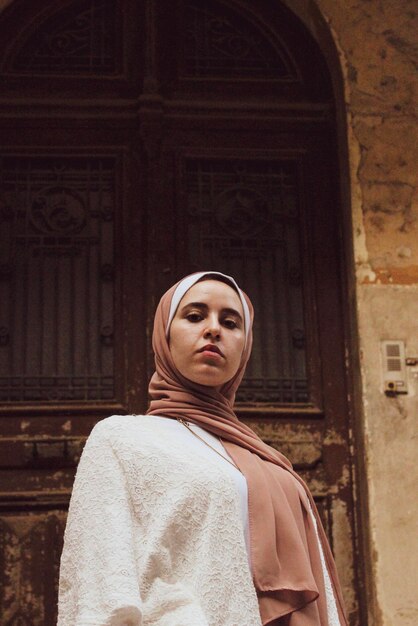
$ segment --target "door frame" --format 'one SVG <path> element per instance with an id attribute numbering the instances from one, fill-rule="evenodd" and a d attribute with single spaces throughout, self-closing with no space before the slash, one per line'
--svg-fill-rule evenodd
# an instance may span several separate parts
<path id="1" fill-rule="evenodd" d="M 364 429 L 364 417 L 356 295 L 356 279 L 354 249 L 354 224 L 351 198 L 352 194 L 350 163 L 349 134 L 345 93 L 346 81 L 339 53 L 330 28 L 324 16 L 314 0 L 276 0 L 293 12 L 309 31 L 321 50 L 328 68 L 333 85 L 336 116 L 336 147 L 339 174 L 338 187 L 341 231 L 340 262 L 342 283 L 340 289 L 343 305 L 344 344 L 346 355 L 347 404 L 349 413 L 349 424 L 352 434 L 350 445 L 356 495 L 354 506 L 355 524 L 354 546 L 359 567 L 358 575 L 359 587 L 359 615 L 361 624 L 367 626 L 370 619 L 379 612 L 372 565 L 368 482 L 363 478 L 367 475 L 366 460 L 366 449 Z"/>

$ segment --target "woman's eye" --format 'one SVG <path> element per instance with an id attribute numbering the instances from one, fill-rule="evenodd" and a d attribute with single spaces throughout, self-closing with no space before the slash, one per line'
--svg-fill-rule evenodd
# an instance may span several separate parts
<path id="1" fill-rule="evenodd" d="M 233 329 L 237 327 L 237 323 L 232 319 L 227 319 L 223 322 L 226 327 L 230 329 Z"/>
<path id="2" fill-rule="evenodd" d="M 198 322 L 202 319 L 202 317 L 200 313 L 190 313 L 186 316 L 189 321 L 193 323 Z"/>

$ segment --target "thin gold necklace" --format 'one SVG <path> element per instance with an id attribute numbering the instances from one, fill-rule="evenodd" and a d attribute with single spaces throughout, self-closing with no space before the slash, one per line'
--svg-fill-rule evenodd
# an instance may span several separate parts
<path id="1" fill-rule="evenodd" d="M 182 418 L 176 417 L 177 421 L 179 422 L 187 428 L 192 434 L 209 447 L 223 459 L 229 463 L 236 469 L 242 473 L 240 469 L 233 460 L 231 460 L 224 456 L 204 439 L 191 429 L 188 423 Z M 218 438 L 222 446 L 222 443 L 220 437 L 218 437 Z"/>

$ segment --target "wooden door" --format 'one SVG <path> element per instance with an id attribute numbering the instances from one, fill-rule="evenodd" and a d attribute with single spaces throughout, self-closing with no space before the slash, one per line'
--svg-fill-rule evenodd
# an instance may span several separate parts
<path id="1" fill-rule="evenodd" d="M 86 437 L 96 421 L 112 413 L 141 412 L 147 407 L 147 382 L 153 368 L 150 341 L 153 313 L 161 292 L 184 274 L 203 268 L 231 273 L 252 297 L 256 312 L 254 353 L 238 397 L 238 413 L 269 443 L 287 454 L 312 488 L 336 556 L 353 625 L 358 623 L 358 609 L 352 474 L 342 320 L 340 221 L 333 96 L 327 67 L 316 45 L 295 17 L 278 2 L 241 0 L 153 2 L 88 0 L 30 3 L 16 0 L 0 16 L 0 61 L 3 91 L 0 107 L 2 153 L 0 209 L 0 398 L 1 402 L 0 481 L 0 538 L 2 626 L 53 626 L 56 618 L 56 588 L 65 517 L 76 465 Z"/>

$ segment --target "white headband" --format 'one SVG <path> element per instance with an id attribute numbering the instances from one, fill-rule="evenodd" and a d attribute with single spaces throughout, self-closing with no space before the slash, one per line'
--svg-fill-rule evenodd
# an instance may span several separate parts
<path id="1" fill-rule="evenodd" d="M 171 323 L 180 302 L 186 292 L 197 282 L 203 277 L 207 275 L 214 275 L 221 276 L 229 281 L 236 289 L 242 304 L 244 315 L 244 325 L 246 337 L 247 339 L 250 328 L 251 320 L 249 308 L 242 292 L 233 278 L 219 272 L 202 272 L 191 275 L 181 281 L 174 292 L 171 302 L 168 320 L 167 322 L 166 333 L 168 338 Z"/>

